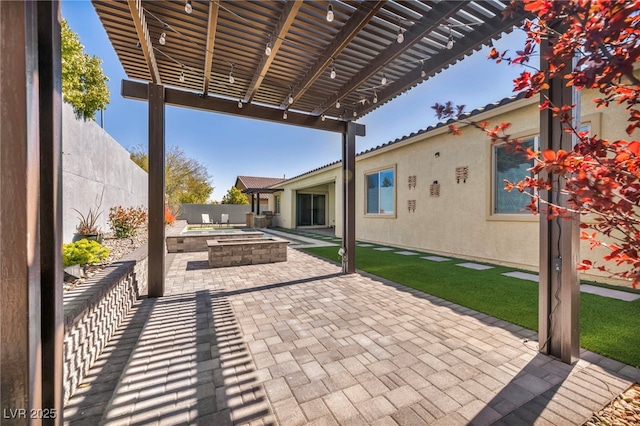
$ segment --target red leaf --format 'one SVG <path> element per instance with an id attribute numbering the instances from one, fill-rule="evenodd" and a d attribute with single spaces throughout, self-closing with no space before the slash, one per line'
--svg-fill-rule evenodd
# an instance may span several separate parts
<path id="1" fill-rule="evenodd" d="M 548 150 L 543 151 L 542 155 L 544 160 L 547 161 L 554 161 L 556 158 L 556 152 L 550 149 L 546 149 Z"/>

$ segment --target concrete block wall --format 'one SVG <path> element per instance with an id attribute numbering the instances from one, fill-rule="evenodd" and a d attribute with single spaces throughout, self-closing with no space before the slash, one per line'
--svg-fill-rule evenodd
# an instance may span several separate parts
<path id="1" fill-rule="evenodd" d="M 71 208 L 76 208 L 85 215 L 91 207 L 94 211 L 96 200 L 104 192 L 101 208 L 103 214 L 99 217 L 98 224 L 104 232 L 109 232 L 108 219 L 109 208 L 120 205 L 124 207 L 148 206 L 148 177 L 146 172 L 130 160 L 129 152 L 124 148 L 95 122 L 77 117 L 71 106 L 65 103 L 62 110 L 63 127 L 62 131 L 63 207 L 63 242 L 70 242 L 78 224 L 78 214 Z"/>
<path id="2" fill-rule="evenodd" d="M 131 309 L 141 294 L 146 294 L 147 284 L 147 247 L 143 246 L 89 279 L 86 283 L 64 293 L 65 332 L 64 337 L 64 372 L 63 376 L 64 388 L 64 402 L 66 403 L 81 383 L 91 367 Z"/>

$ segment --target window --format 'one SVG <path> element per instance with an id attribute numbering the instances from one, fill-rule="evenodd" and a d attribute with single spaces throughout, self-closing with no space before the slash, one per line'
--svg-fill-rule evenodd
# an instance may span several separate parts
<path id="1" fill-rule="evenodd" d="M 394 169 L 387 169 L 365 175 L 366 189 L 366 213 L 373 215 L 393 215 L 395 208 L 395 189 Z"/>
<path id="2" fill-rule="evenodd" d="M 493 174 L 494 178 L 492 192 L 493 190 L 493 214 L 528 214 L 529 210 L 525 207 L 531 200 L 531 192 L 527 193 L 522 193 L 515 189 L 509 192 L 503 189 L 505 188 L 505 179 L 513 183 L 521 181 L 528 176 L 533 176 L 529 170 L 534 164 L 533 160 L 527 158 L 526 147 L 538 152 L 540 148 L 540 139 L 538 135 L 524 140 L 521 146 L 524 149 L 516 151 L 511 145 L 499 145 L 494 147 L 493 164 Z M 591 123 L 585 123 L 580 126 L 580 131 L 591 131 Z"/>
<path id="3" fill-rule="evenodd" d="M 280 214 L 281 212 L 281 196 L 279 195 L 275 195 L 275 209 L 274 214 Z"/>
<path id="4" fill-rule="evenodd" d="M 533 165 L 533 160 L 527 158 L 526 147 L 537 151 L 539 143 L 539 139 L 537 136 L 529 139 L 525 139 L 521 145 L 523 151 L 516 151 L 512 145 L 499 145 L 494 148 L 494 159 L 493 214 L 515 214 L 528 213 L 526 206 L 531 200 L 530 196 L 526 193 L 522 193 L 515 189 L 509 192 L 504 190 L 505 184 L 504 179 L 514 183 L 522 180 L 527 176 L 532 176 L 529 170 Z"/>

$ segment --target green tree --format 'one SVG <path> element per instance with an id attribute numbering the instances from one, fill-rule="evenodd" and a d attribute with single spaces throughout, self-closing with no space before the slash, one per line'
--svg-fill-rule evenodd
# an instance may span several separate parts
<path id="1" fill-rule="evenodd" d="M 94 119 L 96 111 L 105 108 L 110 99 L 110 94 L 106 83 L 108 79 L 104 74 L 101 66 L 102 60 L 96 56 L 92 56 L 84 52 L 84 47 L 80 42 L 77 34 L 71 30 L 66 21 L 62 19 L 61 30 L 62 81 L 63 99 L 72 105 L 76 112 L 86 118 Z"/>
<path id="2" fill-rule="evenodd" d="M 178 204 L 202 204 L 206 203 L 214 188 L 210 183 L 211 178 L 205 165 L 192 158 L 188 158 L 184 152 L 176 146 L 172 146 L 167 152 L 165 158 L 165 191 L 168 202 L 170 206 L 175 206 Z M 130 150 L 130 158 L 139 166 L 144 170 L 148 172 L 148 154 L 142 145 L 138 145 Z"/>
<path id="3" fill-rule="evenodd" d="M 222 204 L 249 204 L 248 198 L 245 193 L 240 192 L 242 191 L 234 186 L 228 190 L 226 195 L 222 199 Z"/>

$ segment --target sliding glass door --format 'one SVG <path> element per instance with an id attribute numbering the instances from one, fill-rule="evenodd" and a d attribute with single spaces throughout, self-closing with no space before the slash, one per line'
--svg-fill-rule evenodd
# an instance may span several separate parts
<path id="1" fill-rule="evenodd" d="M 297 193 L 297 221 L 296 226 L 321 226 L 326 225 L 326 196 L 323 194 L 311 194 Z"/>

